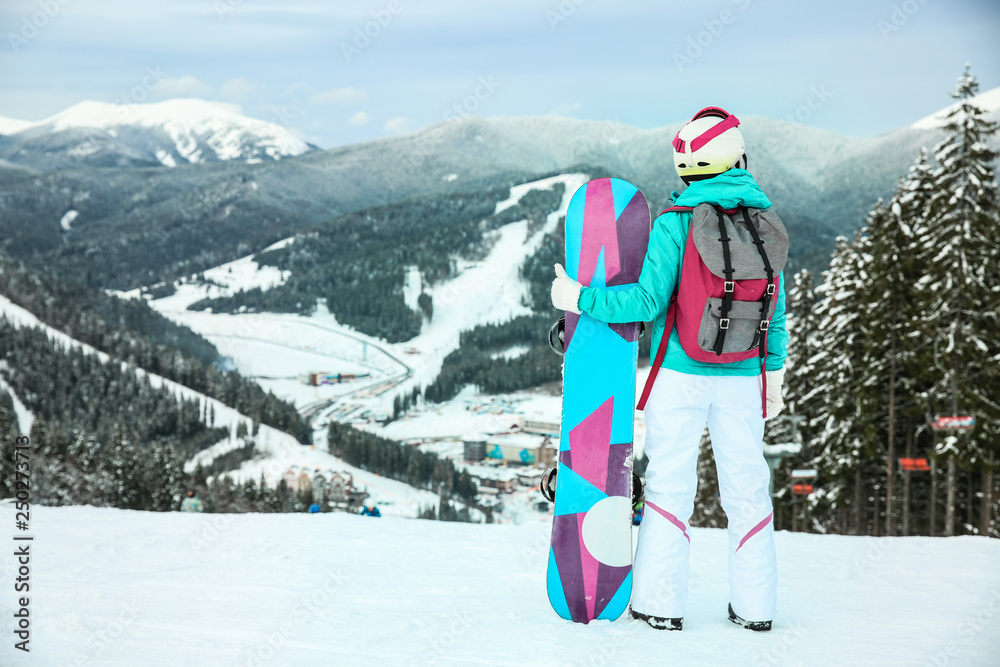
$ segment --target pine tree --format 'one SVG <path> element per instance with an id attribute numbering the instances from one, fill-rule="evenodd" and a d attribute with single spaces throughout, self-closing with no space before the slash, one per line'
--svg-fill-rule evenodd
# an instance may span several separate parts
<path id="1" fill-rule="evenodd" d="M 888 207 L 879 201 L 870 213 L 862 233 L 870 256 L 865 269 L 867 284 L 862 300 L 866 307 L 864 316 L 860 321 L 864 342 L 864 365 L 867 370 L 865 387 L 859 389 L 868 393 L 867 402 L 879 406 L 876 425 L 879 440 L 886 442 L 886 458 L 885 531 L 888 536 L 895 531 L 894 494 L 896 443 L 901 431 L 896 427 L 901 418 L 897 408 L 902 398 L 912 399 L 914 388 L 913 375 L 903 372 L 912 366 L 911 361 L 920 342 L 918 337 L 920 314 L 917 310 L 914 285 L 920 277 L 922 268 L 913 248 L 915 240 L 913 230 L 895 211 L 901 210 L 900 199 L 908 194 L 908 183 L 903 180 Z"/>
<path id="2" fill-rule="evenodd" d="M 811 382 L 818 345 L 817 335 L 818 329 L 818 319 L 816 313 L 816 297 L 812 272 L 804 269 L 795 274 L 793 279 L 794 283 L 788 290 L 786 304 L 787 327 L 789 336 L 788 353 L 785 366 L 786 370 L 783 387 L 785 401 L 790 413 L 801 413 L 808 410 L 808 405 L 798 405 L 798 398 L 805 395 Z"/>
<path id="3" fill-rule="evenodd" d="M 12 413 L 8 411 L 6 407 L 0 404 L 0 498 L 16 497 L 16 439 L 18 434 L 12 424 L 15 419 Z"/>
<path id="4" fill-rule="evenodd" d="M 786 316 L 789 339 L 783 387 L 784 413 L 766 422 L 765 443 L 775 444 L 796 442 L 802 444 L 802 453 L 786 458 L 773 472 L 775 527 L 779 529 L 794 524 L 786 519 L 793 519 L 793 509 L 797 500 L 792 496 L 788 471 L 809 462 L 809 445 L 814 439 L 816 429 L 809 429 L 808 424 L 817 422 L 816 416 L 826 407 L 821 397 L 814 393 L 808 403 L 800 399 L 808 394 L 813 386 L 819 342 L 818 318 L 816 314 L 816 297 L 812 273 L 804 269 L 795 274 L 791 285 L 787 290 Z"/>
<path id="5" fill-rule="evenodd" d="M 701 527 L 725 527 L 727 523 L 726 516 L 722 507 L 716 466 L 710 436 L 707 430 L 702 435 L 699 446 L 699 454 L 697 464 L 698 483 L 694 511 L 690 521 L 691 525 Z"/>
<path id="6" fill-rule="evenodd" d="M 815 507 L 813 514 L 822 529 L 833 528 L 838 522 L 843 533 L 851 523 L 856 534 L 865 534 L 867 523 L 862 513 L 862 497 L 870 486 L 877 496 L 878 481 L 867 462 L 873 459 L 872 407 L 869 392 L 859 391 L 866 383 L 867 370 L 864 365 L 864 337 L 862 326 L 865 308 L 864 299 L 867 286 L 867 266 L 870 261 L 866 239 L 858 234 L 853 243 L 842 237 L 838 237 L 829 270 L 825 274 L 825 283 L 816 290 L 824 297 L 816 306 L 818 351 L 812 360 L 813 372 L 809 388 L 799 400 L 810 408 L 805 426 L 814 434 L 812 464 L 818 471 L 821 482 L 811 501 Z M 854 510 L 850 520 L 846 514 L 848 506 Z"/>
<path id="7" fill-rule="evenodd" d="M 883 228 L 892 234 L 893 242 L 885 246 L 898 249 L 897 259 L 883 263 L 898 286 L 892 295 L 894 307 L 898 309 L 894 324 L 904 327 L 902 331 L 895 329 L 894 340 L 902 344 L 902 349 L 892 356 L 899 381 L 891 407 L 899 407 L 898 420 L 903 427 L 901 431 L 906 443 L 906 458 L 912 457 L 914 445 L 920 431 L 926 431 L 926 408 L 923 394 L 931 386 L 927 369 L 933 367 L 933 350 L 923 336 L 921 302 L 915 286 L 925 272 L 917 243 L 926 225 L 927 205 L 933 193 L 933 173 L 926 148 L 921 148 L 918 158 L 902 179 L 889 205 L 891 217 Z M 912 473 L 906 470 L 903 474 L 903 487 L 901 531 L 905 537 L 910 531 L 911 489 Z M 896 419 L 890 418 L 890 424 L 895 424 Z M 893 530 L 887 522 L 887 532 Z"/>
<path id="8" fill-rule="evenodd" d="M 1000 224 L 998 188 L 992 165 L 999 153 L 986 147 L 988 137 L 996 133 L 999 124 L 986 120 L 984 111 L 971 102 L 980 86 L 967 65 L 952 96 L 960 101 L 946 117 L 944 140 L 933 149 L 939 166 L 933 172 L 933 192 L 928 200 L 925 224 L 917 230 L 924 275 L 917 284 L 924 316 L 921 334 L 932 343 L 938 380 L 926 393 L 931 408 L 942 413 L 978 413 L 981 425 L 972 435 L 949 435 L 939 442 L 935 453 L 947 462 L 947 498 L 944 534 L 954 535 L 956 483 L 959 465 L 981 469 L 986 495 L 992 494 L 992 473 L 997 459 L 1000 425 L 1000 339 L 1000 245 L 997 241 Z"/>

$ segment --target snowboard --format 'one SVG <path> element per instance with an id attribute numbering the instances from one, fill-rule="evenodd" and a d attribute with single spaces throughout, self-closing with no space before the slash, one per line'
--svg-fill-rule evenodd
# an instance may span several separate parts
<path id="1" fill-rule="evenodd" d="M 607 324 L 588 316 L 566 312 L 563 336 L 563 396 L 553 522 L 547 572 L 547 593 L 553 609 L 565 619 L 583 623 L 596 619 L 617 619 L 627 607 L 631 593 L 632 545 L 632 491 L 633 427 L 639 323 Z M 624 291 L 637 282 L 647 249 L 651 219 L 647 201 L 637 187 L 614 177 L 592 180 L 578 189 L 569 203 L 565 223 L 567 274 L 584 285 Z"/>

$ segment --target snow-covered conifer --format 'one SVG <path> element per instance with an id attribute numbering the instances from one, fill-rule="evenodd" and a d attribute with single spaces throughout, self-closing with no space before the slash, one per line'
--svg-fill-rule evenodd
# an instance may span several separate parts
<path id="1" fill-rule="evenodd" d="M 957 465 L 972 466 L 984 470 L 987 479 L 998 456 L 1000 409 L 1000 264 L 1000 200 L 992 164 L 999 154 L 987 146 L 986 140 L 998 130 L 998 124 L 987 119 L 984 111 L 972 102 L 980 86 L 967 65 L 952 96 L 960 101 L 946 117 L 944 140 L 933 149 L 938 166 L 933 172 L 932 192 L 927 203 L 925 224 L 918 229 L 919 257 L 925 273 L 916 285 L 924 315 L 923 335 L 932 343 L 936 366 L 928 371 L 938 376 L 927 397 L 932 409 L 940 413 L 979 413 L 981 425 L 972 435 L 951 435 L 939 440 L 936 451 L 948 464 L 948 499 L 944 533 L 953 535 Z"/>

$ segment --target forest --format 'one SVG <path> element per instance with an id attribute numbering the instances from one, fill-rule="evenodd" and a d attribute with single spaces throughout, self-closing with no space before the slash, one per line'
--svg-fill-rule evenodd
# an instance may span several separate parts
<path id="1" fill-rule="evenodd" d="M 50 326 L 119 360 L 172 380 L 222 402 L 259 422 L 293 434 L 303 442 L 309 442 L 312 432 L 306 420 L 301 419 L 293 405 L 265 391 L 255 382 L 226 367 L 226 362 L 211 343 L 187 328 L 176 324 L 154 310 L 142 299 L 122 299 L 98 290 L 58 280 L 39 273 L 18 262 L 0 257 L 0 293 Z"/>
<path id="2" fill-rule="evenodd" d="M 468 472 L 457 470 L 450 459 L 443 459 L 432 453 L 420 451 L 417 447 L 410 446 L 357 429 L 350 425 L 331 421 L 328 432 L 331 453 L 352 465 L 408 484 L 412 486 L 457 497 L 469 503 L 474 502 L 478 491 Z"/>
<path id="3" fill-rule="evenodd" d="M 537 226 L 559 205 L 565 188 L 560 184 L 549 190 L 528 192 L 519 203 L 495 215 L 496 204 L 506 198 L 510 188 L 498 187 L 472 194 L 424 196 L 340 216 L 321 225 L 285 247 L 256 255 L 257 263 L 292 272 L 286 284 L 266 291 L 258 289 L 241 291 L 231 297 L 204 300 L 190 306 L 194 311 L 209 308 L 214 312 L 276 312 L 313 313 L 318 299 L 324 299 L 329 310 L 342 322 L 362 332 L 394 342 L 409 340 L 420 332 L 423 315 L 410 309 L 402 299 L 406 268 L 416 265 L 426 286 L 454 276 L 457 259 L 475 260 L 488 252 L 487 234 L 506 224 L 524 219 Z M 429 295 L 423 293 L 421 305 L 425 315 L 434 311 Z"/>

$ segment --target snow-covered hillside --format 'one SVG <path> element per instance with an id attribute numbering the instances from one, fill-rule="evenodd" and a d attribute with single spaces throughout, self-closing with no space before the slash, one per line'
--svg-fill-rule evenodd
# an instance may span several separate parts
<path id="1" fill-rule="evenodd" d="M 29 121 L 0 116 L 0 135 L 11 135 L 34 126 L 37 122 L 33 121 Z"/>
<path id="2" fill-rule="evenodd" d="M 254 287 L 268 289 L 286 279 L 274 267 L 260 266 L 249 256 L 204 272 L 207 282 L 179 282 L 173 295 L 149 302 L 161 314 L 205 336 L 225 355 L 231 357 L 240 372 L 314 417 L 314 425 L 321 429 L 330 419 L 353 421 L 358 427 L 396 440 L 421 443 L 421 449 L 451 456 L 464 440 L 509 433 L 521 418 L 559 423 L 560 398 L 533 390 L 498 396 L 483 395 L 471 386 L 447 403 L 414 406 L 405 417 L 384 426 L 376 420 L 392 414 L 393 399 L 430 384 L 438 374 L 446 356 L 459 347 L 460 333 L 485 323 L 500 323 L 530 311 L 525 305 L 528 290 L 518 274 L 522 263 L 535 252 L 545 233 L 553 232 L 576 189 L 588 180 L 585 174 L 566 174 L 513 186 L 507 199 L 497 203 L 496 211 L 506 210 L 531 190 L 547 190 L 558 182 L 566 186 L 562 202 L 541 228 L 530 234 L 525 221 L 510 223 L 497 231 L 488 255 L 478 262 L 459 262 L 459 272 L 452 280 L 424 287 L 418 271 L 408 271 L 403 297 L 414 302 L 422 290 L 433 296 L 434 314 L 414 339 L 394 345 L 339 323 L 323 304 L 309 317 L 286 313 L 230 314 L 186 310 L 189 305 L 208 296 L 223 296 Z M 315 387 L 305 384 L 300 377 L 311 372 L 368 375 L 340 383 Z M 645 429 L 643 413 L 636 412 L 635 441 L 637 456 L 643 452 Z M 641 389 L 649 368 L 641 368 L 637 378 L 637 392 Z M 246 463 L 239 475 L 253 478 L 254 464 Z M 136 299 L 142 293 L 135 289 L 123 295 Z M 325 443 L 325 433 L 317 431 L 316 442 Z M 418 504 L 407 501 L 407 513 Z M 293 242 L 290 238 L 275 245 Z"/>
<path id="3" fill-rule="evenodd" d="M 661 632 L 625 618 L 577 626 L 556 616 L 544 593 L 549 522 L 502 526 L 368 518 L 342 514 L 240 515 L 153 513 L 76 506 L 32 509 L 31 655 L 13 650 L 12 622 L 0 624 L 0 665 L 327 665 L 368 667 L 375 665 L 615 665 L 810 665 L 930 665 L 995 666 L 1000 642 L 1000 542 L 983 538 L 875 538 L 776 533 L 779 562 L 779 610 L 772 633 L 752 633 L 727 622 L 726 531 L 692 528 L 691 595 L 683 632 Z M 18 564 L 10 549 L 0 559 L 5 581 L 10 581 Z M 15 611 L 12 591 L 0 597 L 0 614 L 9 620 Z M 0 522 L 14 524 L 14 508 L 2 505 Z"/>
<path id="4" fill-rule="evenodd" d="M 460 333 L 486 323 L 499 323 L 529 312 L 525 303 L 528 289 L 518 274 L 523 261 L 536 251 L 545 234 L 553 231 L 565 213 L 574 191 L 589 179 L 585 174 L 570 173 L 514 186 L 508 199 L 497 204 L 498 212 L 512 206 L 531 190 L 545 190 L 560 182 L 565 188 L 562 203 L 541 228 L 530 232 L 526 221 L 511 222 L 495 232 L 489 254 L 479 262 L 460 261 L 458 274 L 446 282 L 422 287 L 419 273 L 409 272 L 407 293 L 413 302 L 422 289 L 433 297 L 434 316 L 414 339 L 393 345 L 339 323 L 323 304 L 310 318 L 292 314 L 219 314 L 187 310 L 187 306 L 207 296 L 220 296 L 255 287 L 269 288 L 285 279 L 272 267 L 260 267 L 249 256 L 204 272 L 210 284 L 178 283 L 176 294 L 149 302 L 157 311 L 205 336 L 225 354 L 232 356 L 241 373 L 257 377 L 262 385 L 303 408 L 324 401 L 335 401 L 326 412 L 344 416 L 364 413 L 389 414 L 395 396 L 429 384 L 437 375 L 446 356 L 458 347 Z M 353 373 L 370 372 L 370 378 L 340 385 L 308 388 L 296 379 L 307 372 Z M 138 290 L 126 294 L 135 298 Z"/>
<path id="5" fill-rule="evenodd" d="M 15 162 L 32 162 L 30 154 L 43 146 L 50 151 L 61 148 L 81 159 L 105 152 L 116 151 L 169 166 L 188 163 L 235 160 L 249 162 L 276 160 L 308 152 L 311 147 L 288 129 L 275 123 L 246 117 L 236 112 L 231 106 L 194 99 L 181 98 L 146 104 L 116 104 L 87 100 L 40 121 L 25 121 L 0 117 L 0 134 L 12 135 L 8 158 Z M 106 137 L 94 136 L 92 130 L 100 131 Z"/>
<path id="6" fill-rule="evenodd" d="M 271 486 L 276 486 L 288 471 L 322 472 L 328 477 L 331 472 L 349 473 L 356 484 L 367 489 L 371 501 L 379 505 L 385 514 L 414 518 L 426 507 L 438 507 L 439 496 L 350 466 L 325 451 L 325 434 L 319 432 L 316 437 L 323 447 L 301 445 L 293 436 L 263 424 L 258 424 L 259 429 L 253 440 L 261 456 L 243 463 L 240 468 L 227 474 L 239 481 L 264 479 Z M 236 434 L 241 423 L 252 433 L 253 420 L 217 400 L 155 374 L 136 367 L 133 372 L 149 378 L 152 387 L 166 387 L 179 398 L 198 401 L 206 415 L 209 409 L 215 414 L 214 426 L 229 429 L 229 438 L 195 455 L 184 467 L 190 473 L 199 462 L 206 464 L 219 455 L 245 444 L 245 440 Z M 108 355 L 44 324 L 28 311 L 0 296 L 0 315 L 16 326 L 38 327 L 44 330 L 50 339 L 97 356 L 104 362 L 110 362 Z M 15 409 L 23 432 L 27 432 L 33 417 L 15 396 Z"/>
<path id="7" fill-rule="evenodd" d="M 563 198 L 557 210 L 548 215 L 544 226 L 530 234 L 527 221 L 514 222 L 498 229 L 491 251 L 484 260 L 477 262 L 459 262 L 459 275 L 452 279 L 426 288 L 433 300 L 434 316 L 414 339 L 393 346 L 399 354 L 409 354 L 409 363 L 415 368 L 412 377 L 401 389 L 428 385 L 437 375 L 446 356 L 459 347 L 459 334 L 485 323 L 501 323 L 531 311 L 526 305 L 527 287 L 518 273 L 525 260 L 536 252 L 546 234 L 552 233 L 565 214 L 572 196 L 589 178 L 584 174 L 571 173 L 522 184 L 511 188 L 510 196 L 496 205 L 497 213 L 517 204 L 523 196 L 532 190 L 547 190 L 559 182 L 565 186 Z"/>
<path id="8" fill-rule="evenodd" d="M 995 113 L 1000 111 L 1000 87 L 998 87 L 979 94 L 968 101 L 988 113 Z M 936 129 L 942 127 L 945 117 L 960 104 L 957 102 L 912 124 L 911 127 L 917 129 Z"/>

